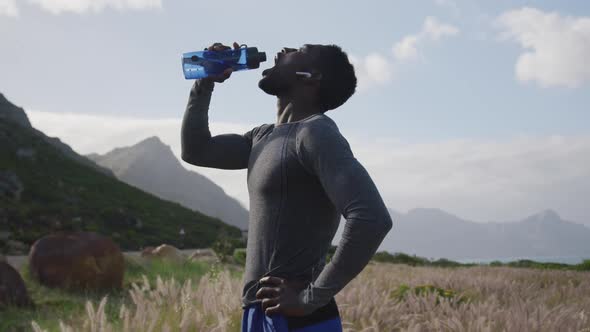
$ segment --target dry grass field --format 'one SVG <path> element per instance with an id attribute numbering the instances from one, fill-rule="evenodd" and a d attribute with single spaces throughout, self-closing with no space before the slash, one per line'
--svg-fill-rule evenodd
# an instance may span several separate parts
<path id="1" fill-rule="evenodd" d="M 590 331 L 590 273 L 583 272 L 483 266 L 454 268 L 417 267 L 389 264 L 371 264 L 337 296 L 345 331 Z M 132 285 L 126 301 L 118 300 L 116 309 L 109 309 L 109 296 L 87 302 L 84 310 L 76 317 L 55 317 L 59 322 L 57 331 L 239 331 L 241 318 L 240 300 L 241 282 L 239 275 L 220 270 L 194 281 L 190 279 L 180 283 L 171 278 L 141 281 Z M 32 321 L 31 325 L 35 331 L 46 331 L 47 327 Z"/>

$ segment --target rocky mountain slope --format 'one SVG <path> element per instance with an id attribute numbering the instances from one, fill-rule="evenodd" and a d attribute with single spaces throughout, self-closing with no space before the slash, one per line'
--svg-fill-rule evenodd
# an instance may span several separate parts
<path id="1" fill-rule="evenodd" d="M 86 158 L 76 154 L 70 147 L 56 139 L 49 138 L 41 132 L 32 127 L 24 111 L 0 95 L 0 187 L 0 252 L 13 254 L 26 253 L 29 245 L 45 234 L 62 230 L 81 230 L 94 231 L 110 236 L 124 249 L 138 249 L 145 246 L 166 243 L 188 247 L 208 247 L 222 234 L 237 238 L 241 236 L 240 230 L 219 220 L 181 206 L 177 203 L 166 201 L 120 181 L 113 176 L 111 171 L 98 166 Z M 181 228 L 185 233 L 184 237 L 179 235 Z"/>
<path id="2" fill-rule="evenodd" d="M 185 169 L 173 153 L 169 146 L 165 145 L 158 137 L 150 137 L 132 146 L 117 148 L 103 155 L 93 154 L 87 156 L 101 166 L 111 170 L 120 180 L 167 200 L 173 201 L 189 208 L 220 219 L 229 224 L 244 230 L 248 229 L 248 211 L 235 199 L 227 195 L 222 188 L 201 174 Z"/>

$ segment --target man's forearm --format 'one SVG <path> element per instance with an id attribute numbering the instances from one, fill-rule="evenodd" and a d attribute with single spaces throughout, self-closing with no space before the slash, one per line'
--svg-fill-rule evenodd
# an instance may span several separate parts
<path id="1" fill-rule="evenodd" d="M 300 298 L 310 312 L 324 305 L 362 271 L 374 255 L 384 238 L 391 228 L 392 222 L 389 215 L 386 211 L 379 216 L 380 220 L 376 220 L 371 222 L 352 218 L 346 221 L 345 227 L 342 238 L 332 259 L 324 268 L 315 281 L 305 290 L 300 293 Z"/>

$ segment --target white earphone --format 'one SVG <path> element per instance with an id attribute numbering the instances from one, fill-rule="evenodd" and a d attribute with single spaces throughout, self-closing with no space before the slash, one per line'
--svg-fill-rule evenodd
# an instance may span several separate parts
<path id="1" fill-rule="evenodd" d="M 305 76 L 303 77 L 309 78 L 313 75 L 312 74 L 308 72 L 295 72 L 296 75 Z"/>

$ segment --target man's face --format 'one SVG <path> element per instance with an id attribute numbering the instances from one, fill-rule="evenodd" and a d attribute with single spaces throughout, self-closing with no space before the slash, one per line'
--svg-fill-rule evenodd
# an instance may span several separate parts
<path id="1" fill-rule="evenodd" d="M 265 70 L 262 73 L 263 77 L 259 82 L 259 87 L 265 92 L 271 95 L 278 96 L 288 93 L 295 85 L 302 84 L 295 73 L 298 71 L 302 71 L 306 72 L 311 70 L 313 61 L 313 56 L 310 45 L 306 45 L 298 49 L 284 47 L 275 57 L 275 66 Z"/>

